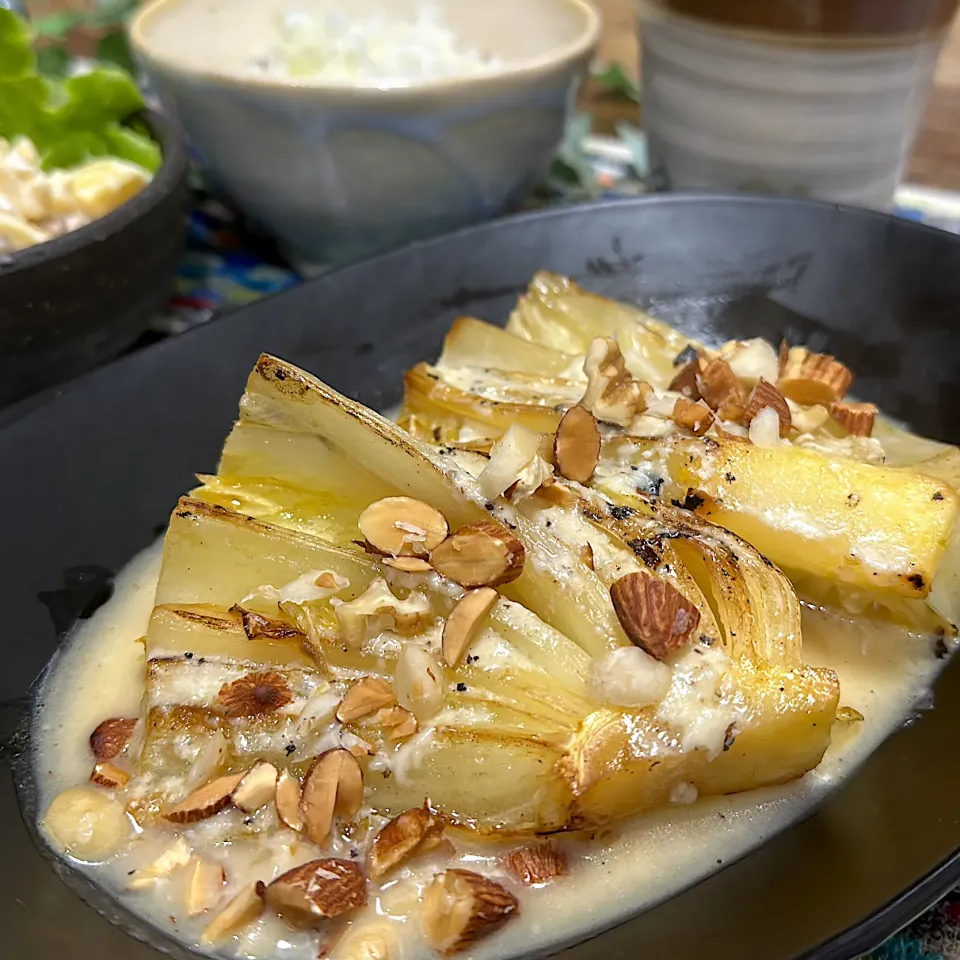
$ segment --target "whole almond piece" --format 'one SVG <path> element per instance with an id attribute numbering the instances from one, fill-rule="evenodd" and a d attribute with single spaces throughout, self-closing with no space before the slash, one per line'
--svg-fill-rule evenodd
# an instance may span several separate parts
<path id="1" fill-rule="evenodd" d="M 445 662 L 451 667 L 455 667 L 478 634 L 487 616 L 497 602 L 499 595 L 492 587 L 481 587 L 466 594 L 458 601 L 445 622 L 442 635 L 442 651 Z"/>
<path id="2" fill-rule="evenodd" d="M 428 561 L 420 557 L 408 556 L 390 557 L 385 555 L 380 562 L 384 565 L 406 573 L 425 573 L 429 572 L 433 569 Z"/>
<path id="3" fill-rule="evenodd" d="M 379 879 L 402 862 L 430 848 L 442 837 L 444 825 L 425 802 L 422 807 L 406 810 L 385 824 L 374 839 L 370 852 L 369 865 L 371 878 Z"/>
<path id="4" fill-rule="evenodd" d="M 522 542 L 503 526 L 491 521 L 481 521 L 461 527 L 433 550 L 430 557 L 431 565 L 438 573 L 466 587 L 495 586 L 513 581 L 522 574 L 525 557 L 525 552 Z"/>
<path id="5" fill-rule="evenodd" d="M 275 802 L 278 819 L 291 829 L 298 832 L 302 831 L 304 826 L 300 809 L 301 793 L 301 785 L 299 779 L 286 771 L 282 771 L 276 781 L 275 796 Z"/>
<path id="6" fill-rule="evenodd" d="M 315 759 L 304 780 L 300 803 L 300 810 L 306 834 L 315 843 L 322 844 L 329 834 L 332 827 L 334 815 L 339 814 L 349 821 L 355 817 L 362 803 L 363 791 L 363 774 L 356 757 L 345 748 L 335 748 L 322 754 Z"/>
<path id="7" fill-rule="evenodd" d="M 779 433 L 782 438 L 787 435 L 792 421 L 789 407 L 783 395 L 772 385 L 761 378 L 751 393 L 743 416 L 748 424 L 764 407 L 770 407 L 776 412 L 779 422 Z"/>
<path id="8" fill-rule="evenodd" d="M 550 841 L 533 843 L 514 849 L 500 858 L 505 869 L 516 880 L 526 886 L 539 886 L 567 873 L 567 858 L 563 851 Z"/>
<path id="9" fill-rule="evenodd" d="M 423 896 L 421 920 L 426 939 L 432 948 L 448 956 L 461 951 L 473 943 L 493 933 L 511 918 L 519 915 L 519 903 L 512 893 L 500 884 L 472 871 L 460 869 L 450 869 L 436 875 Z"/>
<path id="10" fill-rule="evenodd" d="M 163 816 L 169 821 L 176 823 L 191 823 L 211 817 L 227 807 L 231 801 L 231 794 L 245 775 L 241 773 L 219 777 L 192 792 L 179 804 Z"/>
<path id="11" fill-rule="evenodd" d="M 351 861 L 337 858 L 323 858 L 300 865 L 285 873 L 266 886 L 265 897 L 267 904 L 293 925 L 299 927 L 311 927 L 364 905 L 367 899 L 366 880 L 359 865 Z"/>
<path id="12" fill-rule="evenodd" d="M 337 708 L 335 718 L 343 724 L 366 716 L 395 703 L 394 691 L 389 681 L 378 677 L 368 676 L 357 681 L 349 689 Z"/>
<path id="13" fill-rule="evenodd" d="M 130 779 L 130 774 L 108 761 L 102 761 L 95 764 L 91 773 L 90 780 L 100 786 L 115 789 L 121 789 L 126 786 Z"/>
<path id="14" fill-rule="evenodd" d="M 194 855 L 185 867 L 185 906 L 188 916 L 196 916 L 213 908 L 220 898 L 225 880 L 224 870 L 219 863 Z"/>
<path id="15" fill-rule="evenodd" d="M 691 432 L 696 436 L 704 435 L 714 421 L 713 411 L 699 403 L 679 397 L 675 403 L 672 415 L 673 421 L 679 426 Z"/>
<path id="16" fill-rule="evenodd" d="M 830 416 L 843 427 L 844 427 L 851 436 L 869 437 L 872 433 L 878 409 L 873 403 L 835 402 L 830 409 Z"/>
<path id="17" fill-rule="evenodd" d="M 700 622 L 700 614 L 696 607 L 671 584 L 644 572 L 634 572 L 617 580 L 610 586 L 610 595 L 618 618 L 629 640 L 660 661 L 685 645 Z"/>
<path id="18" fill-rule="evenodd" d="M 798 404 L 810 406 L 818 404 L 829 407 L 833 402 L 842 400 L 853 379 L 853 375 L 849 368 L 832 356 L 812 352 L 803 347 L 792 347 L 787 351 L 777 384 L 781 393 Z"/>
<path id="19" fill-rule="evenodd" d="M 409 497 L 400 496 L 381 499 L 368 506 L 361 514 L 358 520 L 359 529 L 369 543 L 379 552 L 394 556 L 406 555 L 421 556 L 428 554 L 445 539 L 448 533 L 448 525 L 442 514 L 432 506 Z"/>
<path id="20" fill-rule="evenodd" d="M 213 944 L 220 943 L 237 933 L 260 916 L 264 908 L 265 886 L 260 880 L 246 886 L 214 917 L 203 932 L 203 940 Z"/>
<path id="21" fill-rule="evenodd" d="M 561 419 L 554 439 L 554 460 L 559 473 L 569 480 L 581 483 L 587 483 L 595 470 L 599 457 L 601 445 L 601 437 L 596 418 L 587 410 L 580 406 L 574 406 L 567 410 Z"/>
<path id="22" fill-rule="evenodd" d="M 272 763 L 260 762 L 244 775 L 232 793 L 231 798 L 233 803 L 244 812 L 252 814 L 268 803 L 275 796 L 278 771 Z"/>
<path id="23" fill-rule="evenodd" d="M 90 735 L 90 747 L 97 761 L 106 761 L 114 759 L 125 749 L 133 733 L 137 722 L 137 718 L 110 718 L 100 723 Z"/>

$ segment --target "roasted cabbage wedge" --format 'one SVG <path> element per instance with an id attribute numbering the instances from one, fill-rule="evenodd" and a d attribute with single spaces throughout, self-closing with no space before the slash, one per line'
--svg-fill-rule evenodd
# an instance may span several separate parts
<path id="1" fill-rule="evenodd" d="M 584 395 L 583 357 L 595 337 L 616 337 L 629 371 L 661 392 L 659 406 L 633 422 L 641 431 L 605 429 L 601 458 L 590 484 L 616 503 L 633 503 L 636 494 L 684 505 L 749 541 L 788 574 L 804 598 L 848 612 L 878 617 L 918 631 L 955 634 L 960 623 L 960 535 L 958 529 L 960 450 L 918 438 L 879 418 L 872 438 L 850 435 L 821 408 L 790 407 L 798 426 L 791 441 L 762 447 L 748 441 L 746 429 L 736 436 L 718 430 L 705 437 L 677 431 L 670 418 L 676 394 L 669 389 L 678 371 L 677 357 L 688 358 L 703 348 L 640 311 L 585 292 L 567 279 L 539 273 L 518 303 L 504 331 L 465 317 L 452 326 L 436 365 L 420 364 L 407 374 L 400 423 L 422 441 L 487 453 L 512 423 L 540 433 L 554 433 L 565 411 Z"/>
<path id="2" fill-rule="evenodd" d="M 392 815 L 428 800 L 453 824 L 481 835 L 513 835 L 589 828 L 687 795 L 727 793 L 794 779 L 816 765 L 829 743 L 840 691 L 833 672 L 803 665 L 798 602 L 786 577 L 737 536 L 694 514 L 642 500 L 623 508 L 598 491 L 558 481 L 516 505 L 503 496 L 487 498 L 476 478 L 486 457 L 460 451 L 443 454 L 289 364 L 264 355 L 250 377 L 237 422 L 225 445 L 218 472 L 177 505 L 166 536 L 155 610 L 147 634 L 147 730 L 132 808 L 141 819 L 161 814 L 197 784 L 215 775 L 247 769 L 258 758 L 301 775 L 320 752 L 338 745 L 356 753 L 364 773 L 364 805 L 371 813 Z M 483 521 L 519 538 L 525 555 L 521 576 L 503 585 L 467 655 L 451 666 L 439 654 L 440 635 L 462 590 L 434 573 L 401 573 L 362 540 L 360 516 L 374 501 L 393 496 L 411 497 L 440 511 L 451 529 Z M 670 662 L 668 692 L 650 707 L 617 707 L 605 700 L 594 666 L 629 643 L 611 600 L 611 584 L 633 571 L 670 584 L 697 612 L 699 623 L 690 643 Z M 403 688 L 412 650 L 430 662 L 431 698 L 411 701 L 417 731 L 395 741 L 382 713 L 340 723 L 333 716 L 350 683 L 373 676 Z M 359 642 L 345 626 L 373 590 L 411 614 L 381 623 L 384 607 L 375 605 Z M 244 696 L 274 709 L 244 712 Z"/>

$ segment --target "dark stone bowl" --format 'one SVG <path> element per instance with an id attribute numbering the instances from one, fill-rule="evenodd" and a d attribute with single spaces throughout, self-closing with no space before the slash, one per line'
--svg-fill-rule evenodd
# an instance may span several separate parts
<path id="1" fill-rule="evenodd" d="M 73 377 L 119 354 L 136 339 L 166 302 L 184 246 L 187 203 L 187 155 L 180 132 L 170 121 L 150 112 L 144 117 L 163 152 L 164 162 L 151 183 L 136 196 L 97 221 L 55 239 L 0 258 L 0 406 Z"/>

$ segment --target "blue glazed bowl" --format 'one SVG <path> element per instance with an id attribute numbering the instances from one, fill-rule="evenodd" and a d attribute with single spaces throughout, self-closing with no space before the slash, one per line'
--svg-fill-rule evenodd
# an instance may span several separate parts
<path id="1" fill-rule="evenodd" d="M 586 0 L 440 0 L 439 17 L 465 46 L 493 55 L 499 66 L 483 73 L 394 86 L 281 78 L 251 69 L 251 58 L 274 30 L 278 14 L 297 9 L 296 0 L 155 0 L 141 10 L 131 25 L 131 41 L 161 100 L 177 116 L 212 183 L 279 241 L 300 267 L 338 265 L 405 243 L 495 216 L 509 208 L 542 175 L 562 134 L 567 112 L 598 40 L 599 17 Z M 320 7 L 359 17 L 385 10 L 397 18 L 413 18 L 423 3 L 411 0 L 323 0 Z"/>

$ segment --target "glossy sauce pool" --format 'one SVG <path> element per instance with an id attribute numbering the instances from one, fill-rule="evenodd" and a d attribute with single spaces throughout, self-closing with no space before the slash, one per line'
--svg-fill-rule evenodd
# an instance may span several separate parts
<path id="1" fill-rule="evenodd" d="M 863 722 L 835 725 L 832 745 L 818 768 L 792 784 L 687 804 L 677 803 L 619 824 L 596 838 L 563 840 L 570 862 L 570 874 L 543 888 L 518 891 L 522 915 L 461 956 L 482 958 L 504 957 L 556 947 L 608 927 L 688 886 L 745 853 L 800 817 L 846 776 L 925 699 L 940 665 L 930 640 L 893 627 L 856 622 L 805 607 L 803 617 L 803 657 L 807 664 L 835 669 L 842 685 L 840 703 L 864 714 Z M 36 725 L 37 771 L 41 812 L 61 789 L 87 784 L 92 761 L 87 739 L 97 724 L 108 717 L 140 715 L 144 682 L 144 651 L 138 639 L 145 634 L 159 571 L 159 543 L 137 557 L 118 578 L 113 598 L 75 632 L 44 682 Z M 131 892 L 124 890 L 127 874 L 155 857 L 164 847 L 142 842 L 98 865 L 77 864 L 134 911 L 197 949 L 207 917 L 190 920 L 183 913 L 176 885 L 161 884 L 153 890 Z M 434 957 L 422 937 L 416 915 L 418 893 L 443 861 L 427 861 L 393 874 L 378 892 L 375 887 L 359 921 L 393 922 L 402 947 L 397 960 Z M 316 960 L 317 934 L 294 932 L 276 917 L 264 917 L 220 954 Z M 480 846 L 466 847 L 458 842 L 466 867 L 501 877 L 494 853 Z M 230 849 L 215 852 L 230 875 Z"/>

